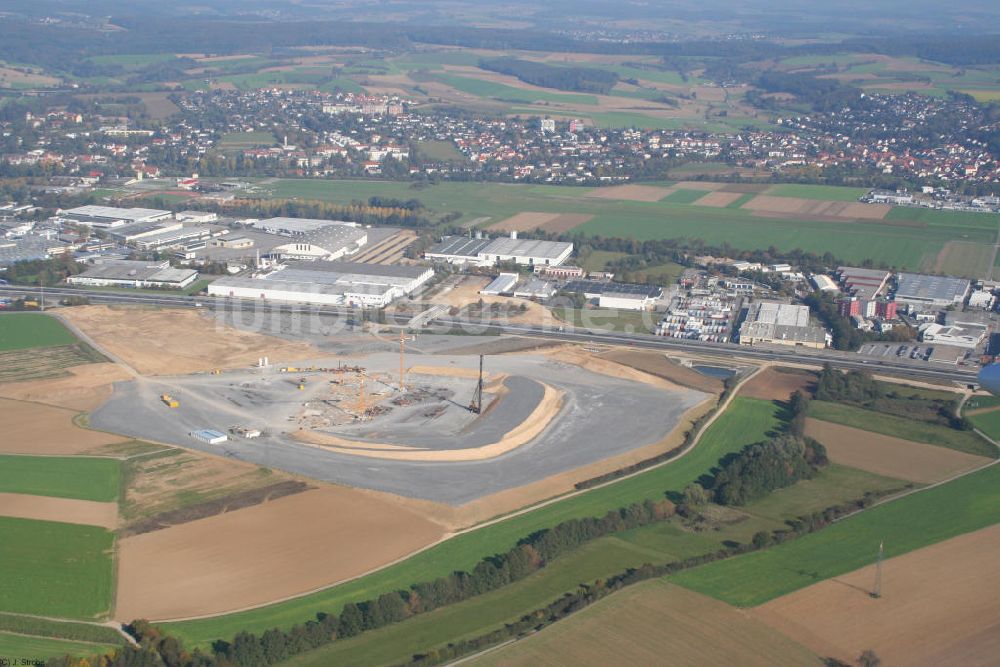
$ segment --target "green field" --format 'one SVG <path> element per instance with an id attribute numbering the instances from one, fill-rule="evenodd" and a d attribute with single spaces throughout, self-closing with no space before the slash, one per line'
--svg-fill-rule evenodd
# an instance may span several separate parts
<path id="1" fill-rule="evenodd" d="M 970 416 L 969 418 L 978 429 L 982 431 L 989 437 L 996 441 L 1000 441 L 1000 410 L 993 411 Z"/>
<path id="2" fill-rule="evenodd" d="M 458 162 L 467 161 L 467 159 L 455 146 L 451 141 L 426 140 L 417 142 L 416 146 L 421 154 L 432 160 L 451 162 L 453 161 Z"/>
<path id="3" fill-rule="evenodd" d="M 531 89 L 524 89 L 485 80 L 451 74 L 434 74 L 433 78 L 457 90 L 486 99 L 495 99 L 506 102 L 535 103 L 539 102 L 562 103 L 568 105 L 578 105 L 595 106 L 599 103 L 595 96 L 586 94 L 557 93 Z"/>
<path id="4" fill-rule="evenodd" d="M 574 497 L 484 528 L 460 535 L 403 562 L 352 582 L 294 600 L 251 611 L 202 620 L 163 624 L 164 630 L 183 639 L 189 647 L 204 646 L 219 638 L 228 638 L 240 631 L 260 632 L 274 626 L 287 627 L 314 617 L 318 612 L 337 611 L 347 602 L 364 600 L 389 590 L 404 589 L 416 582 L 429 580 L 456 570 L 472 568 L 482 557 L 507 550 L 520 538 L 533 532 L 571 518 L 602 515 L 609 510 L 649 498 L 661 498 L 666 491 L 678 492 L 709 470 L 722 456 L 764 439 L 779 426 L 778 407 L 771 402 L 737 397 L 726 412 L 707 430 L 696 448 L 682 458 L 640 475 Z"/>
<path id="5" fill-rule="evenodd" d="M 460 223 L 486 217 L 499 221 L 523 211 L 590 214 L 595 217 L 572 231 L 578 235 L 632 238 L 641 241 L 656 239 L 700 239 L 713 246 L 727 243 L 738 249 L 758 249 L 761 237 L 783 251 L 798 248 L 822 255 L 828 251 L 842 261 L 856 263 L 869 259 L 915 270 L 934 260 L 948 241 L 960 240 L 986 245 L 995 241 L 1000 215 L 946 212 L 896 208 L 891 211 L 888 220 L 832 224 L 827 221 L 760 217 L 740 208 L 713 208 L 669 201 L 641 202 L 582 197 L 579 187 L 510 184 L 444 183 L 417 188 L 403 182 L 298 180 L 285 179 L 259 186 L 264 196 L 321 200 L 345 204 L 375 196 L 419 199 L 436 216 L 458 210 L 463 214 Z M 846 200 L 855 196 L 858 190 L 847 188 L 826 192 L 823 196 Z M 795 187 L 785 192 L 791 196 L 803 196 L 809 193 Z"/>
<path id="6" fill-rule="evenodd" d="M 55 318 L 39 313 L 7 313 L 0 315 L 0 351 L 6 351 L 70 345 L 77 342 L 73 334 L 67 329 Z"/>
<path id="7" fill-rule="evenodd" d="M 690 204 L 700 199 L 706 195 L 706 192 L 701 190 L 679 189 L 673 192 L 660 201 L 681 204 Z"/>
<path id="8" fill-rule="evenodd" d="M 42 457 L 7 455 L 0 455 L 0 492 L 17 493 L 107 502 L 112 502 L 117 499 L 121 482 L 120 463 L 114 459 L 75 457 Z"/>
<path id="9" fill-rule="evenodd" d="M 278 142 L 274 135 L 269 132 L 243 132 L 239 133 L 231 133 L 223 135 L 220 141 L 220 148 L 238 149 L 260 147 L 268 147 L 275 146 Z"/>
<path id="10" fill-rule="evenodd" d="M 573 326 L 594 330 L 634 333 L 650 333 L 659 321 L 659 316 L 651 311 L 629 311 L 606 308 L 553 308 L 552 312 L 560 320 Z"/>
<path id="11" fill-rule="evenodd" d="M 921 421 L 907 419 L 880 412 L 871 411 L 847 405 L 822 401 L 811 401 L 809 407 L 809 415 L 815 418 L 921 443 L 931 444 L 985 457 L 997 458 L 997 449 L 971 431 L 961 431 Z"/>
<path id="12" fill-rule="evenodd" d="M 114 646 L 74 641 L 70 641 L 13 634 L 0 631 L 0 664 L 11 665 L 22 665 L 37 664 L 31 661 L 40 660 L 45 660 L 66 655 L 81 656 L 108 654 L 114 650 Z"/>
<path id="13" fill-rule="evenodd" d="M 101 528 L 53 522 L 0 517 L 0 572 L 0 610 L 16 613 L 84 619 L 104 617 L 110 609 L 113 586 L 113 567 L 111 553 L 115 535 Z"/>
<path id="14" fill-rule="evenodd" d="M 580 264 L 581 268 L 589 272 L 594 271 L 602 271 L 606 269 L 608 262 L 620 259 L 627 256 L 625 252 L 603 251 L 597 250 L 589 253 Z"/>
<path id="15" fill-rule="evenodd" d="M 125 643 L 124 638 L 114 628 L 89 622 L 58 621 L 32 616 L 18 615 L 0 612 L 0 632 L 44 638 L 58 639 L 108 645 L 120 645 Z"/>
<path id="16" fill-rule="evenodd" d="M 791 197 L 827 201 L 840 201 L 853 202 L 869 191 L 865 188 L 858 188 L 818 185 L 781 184 L 772 186 L 763 193 L 772 196 Z"/>
<path id="17" fill-rule="evenodd" d="M 740 557 L 707 565 L 672 577 L 671 581 L 738 606 L 754 606 L 814 583 L 852 571 L 875 561 L 879 544 L 885 543 L 885 556 L 889 558 L 1000 522 L 1000 466 L 992 465 L 948 483 L 912 494 L 843 520 L 824 529 L 791 542 Z"/>

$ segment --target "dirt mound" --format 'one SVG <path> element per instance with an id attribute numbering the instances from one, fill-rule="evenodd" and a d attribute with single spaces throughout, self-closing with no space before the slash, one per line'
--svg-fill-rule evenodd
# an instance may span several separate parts
<path id="1" fill-rule="evenodd" d="M 962 472 L 978 468 L 990 462 L 987 458 L 932 445 L 914 442 L 825 421 L 808 418 L 806 422 L 806 434 L 824 445 L 832 461 L 878 474 L 923 483 L 930 483 L 941 480 Z"/>
<path id="2" fill-rule="evenodd" d="M 325 487 L 145 534 L 119 540 L 119 573 L 115 617 L 122 620 L 141 618 L 160 620 L 225 612 L 272 602 L 341 582 L 397 560 L 442 538 L 443 528 L 401 505 L 347 488 Z"/>
<path id="3" fill-rule="evenodd" d="M 663 353 L 620 349 L 616 349 L 602 355 L 601 358 L 666 380 L 675 384 L 714 394 L 721 393 L 723 387 L 721 380 L 703 375 L 690 368 L 669 360 Z"/>
<path id="4" fill-rule="evenodd" d="M 776 599 L 754 610 L 750 613 L 821 654 L 852 663 L 863 650 L 873 649 L 886 665 L 930 666 L 935 665 L 995 665 L 1000 635 L 1000 560 L 995 556 L 1000 548 L 1000 524 L 887 560 L 883 564 L 883 596 L 877 600 L 868 595 L 876 576 L 872 565 Z"/>
<path id="5" fill-rule="evenodd" d="M 815 388 L 815 375 L 807 372 L 798 373 L 783 372 L 772 368 L 765 368 L 743 385 L 740 391 L 740 395 L 760 399 L 785 401 L 796 391 L 801 391 L 810 396 Z"/>
<path id="6" fill-rule="evenodd" d="M 101 347 L 144 374 L 184 374 L 221 368 L 235 368 L 253 365 L 260 357 L 268 356 L 274 364 L 318 357 L 322 354 L 309 345 L 288 342 L 274 337 L 228 327 L 191 310 L 156 310 L 132 308 L 112 308 L 105 306 L 83 306 L 66 309 L 63 315 Z"/>

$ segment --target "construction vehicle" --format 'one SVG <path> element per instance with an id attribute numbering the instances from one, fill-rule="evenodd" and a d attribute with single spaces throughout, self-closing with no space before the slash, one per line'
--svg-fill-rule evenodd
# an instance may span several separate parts
<path id="1" fill-rule="evenodd" d="M 169 394 L 162 394 L 160 398 L 165 405 L 170 408 L 178 408 L 180 403 Z"/>

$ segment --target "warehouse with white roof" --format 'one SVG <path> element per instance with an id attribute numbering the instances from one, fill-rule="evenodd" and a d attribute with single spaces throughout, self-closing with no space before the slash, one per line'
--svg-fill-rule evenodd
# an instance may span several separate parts
<path id="1" fill-rule="evenodd" d="M 433 268 L 419 266 L 366 264 L 346 262 L 313 261 L 309 262 L 292 262 L 268 273 L 250 277 L 223 277 L 208 285 L 208 294 L 216 296 L 286 302 L 359 307 L 385 307 L 394 300 L 413 293 L 434 276 Z"/>
<path id="2" fill-rule="evenodd" d="M 831 341 L 830 335 L 821 327 L 811 325 L 808 306 L 771 302 L 757 302 L 749 306 L 743 323 L 739 329 L 739 344 L 746 345 L 767 344 L 801 346 L 819 349 L 825 348 Z"/>
<path id="3" fill-rule="evenodd" d="M 573 243 L 530 239 L 517 239 L 516 232 L 512 232 L 510 237 L 503 237 L 495 239 L 476 239 L 454 236 L 445 236 L 442 241 L 425 252 L 425 258 L 435 261 L 447 262 L 453 264 L 485 267 L 507 262 L 530 266 L 557 266 L 563 264 L 573 253 Z"/>

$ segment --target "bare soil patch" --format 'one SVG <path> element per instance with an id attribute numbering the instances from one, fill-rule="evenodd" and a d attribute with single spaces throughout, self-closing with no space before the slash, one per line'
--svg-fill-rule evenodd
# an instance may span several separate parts
<path id="1" fill-rule="evenodd" d="M 883 564 L 883 597 L 874 600 L 869 594 L 875 578 L 873 565 L 773 600 L 750 613 L 817 652 L 853 664 L 853 660 L 865 649 L 873 649 L 886 665 L 930 666 L 937 665 L 995 665 L 1000 639 L 1000 572 L 1000 524 L 887 560 Z"/>
<path id="2" fill-rule="evenodd" d="M 114 382 L 132 378 L 127 372 L 116 364 L 108 363 L 98 363 L 73 367 L 66 369 L 68 376 L 64 377 L 0 384 L 0 397 L 42 403 L 84 411 L 95 409 L 111 396 Z"/>
<path id="3" fill-rule="evenodd" d="M 555 213 L 525 212 L 521 212 L 511 217 L 493 224 L 488 228 L 491 230 L 504 231 L 526 231 L 535 229 L 544 225 L 556 219 L 560 215 Z"/>
<path id="4" fill-rule="evenodd" d="M 708 192 L 712 192 L 724 189 L 724 184 L 707 181 L 683 181 L 676 184 L 675 189 L 696 190 Z"/>
<path id="5" fill-rule="evenodd" d="M 595 198 L 645 202 L 656 202 L 667 196 L 673 190 L 670 188 L 640 185 L 617 185 L 619 186 L 601 187 L 588 191 L 584 196 Z"/>
<path id="6" fill-rule="evenodd" d="M 543 224 L 541 228 L 545 231 L 552 233 L 564 233 L 573 229 L 587 222 L 595 216 L 592 214 L 564 213 L 557 216 L 557 217 Z"/>
<path id="7" fill-rule="evenodd" d="M 298 431 L 293 436 L 300 441 L 321 446 L 339 453 L 392 460 L 450 462 L 487 460 L 510 452 L 530 442 L 541 433 L 558 414 L 563 404 L 564 393 L 548 385 L 544 385 L 544 394 L 537 406 L 525 420 L 515 426 L 499 441 L 474 448 L 446 450 L 430 450 L 375 443 L 357 442 L 314 431 Z"/>
<path id="8" fill-rule="evenodd" d="M 759 213 L 767 213 L 804 216 L 814 218 L 838 218 L 860 220 L 882 220 L 891 208 L 891 206 L 882 204 L 865 204 L 857 202 L 847 202 L 816 200 L 759 194 L 740 208 Z"/>
<path id="9" fill-rule="evenodd" d="M 4 424 L 3 435 L 0 439 L 0 453 L 13 454 L 68 455 L 86 453 L 101 446 L 128 440 L 121 436 L 79 428 L 73 423 L 76 411 L 36 403 L 4 399 L 0 399 L 0 424 Z"/>
<path id="10" fill-rule="evenodd" d="M 772 368 L 764 368 L 740 388 L 740 395 L 758 399 L 786 401 L 796 391 L 801 391 L 810 396 L 815 388 L 815 377 L 810 373 L 792 373 L 780 372 Z"/>
<path id="11" fill-rule="evenodd" d="M 674 362 L 661 353 L 620 349 L 614 349 L 609 352 L 601 355 L 603 359 L 635 369 L 651 375 L 665 379 L 672 383 L 708 393 L 719 394 L 723 388 L 721 381 L 701 374 L 690 368 Z"/>
<path id="12" fill-rule="evenodd" d="M 246 367 L 255 364 L 260 357 L 268 356 L 276 363 L 315 358 L 322 355 L 314 348 L 305 344 L 288 342 L 277 338 L 228 327 L 190 310 L 155 310 L 131 308 L 110 308 L 106 306 L 82 306 L 66 309 L 64 316 L 98 344 L 143 374 L 184 374 L 215 369 Z"/>
<path id="13" fill-rule="evenodd" d="M 694 205 L 723 208 L 740 198 L 742 194 L 733 192 L 719 191 L 715 191 L 707 194 L 694 202 Z"/>
<path id="14" fill-rule="evenodd" d="M 120 540 L 116 619 L 148 618 L 155 620 L 225 612 L 294 596 L 356 576 L 396 560 L 443 537 L 443 527 L 398 504 L 347 488 L 327 487 L 274 500 L 251 507 Z"/>
<path id="15" fill-rule="evenodd" d="M 102 502 L 22 494 L 0 493 L 0 515 L 28 519 L 98 526 L 111 530 L 117 527 L 117 502 Z"/>
<path id="16" fill-rule="evenodd" d="M 806 434 L 816 439 L 825 446 L 832 461 L 878 474 L 923 483 L 932 483 L 959 473 L 981 467 L 990 462 L 987 458 L 932 445 L 914 442 L 825 421 L 808 418 L 806 422 Z"/>
<path id="17" fill-rule="evenodd" d="M 811 651 L 760 621 L 724 603 L 662 581 L 656 580 L 619 592 L 524 640 L 491 652 L 474 662 L 478 665 L 530 666 L 589 665 L 743 665 L 774 667 L 818 665 L 819 661 Z"/>

